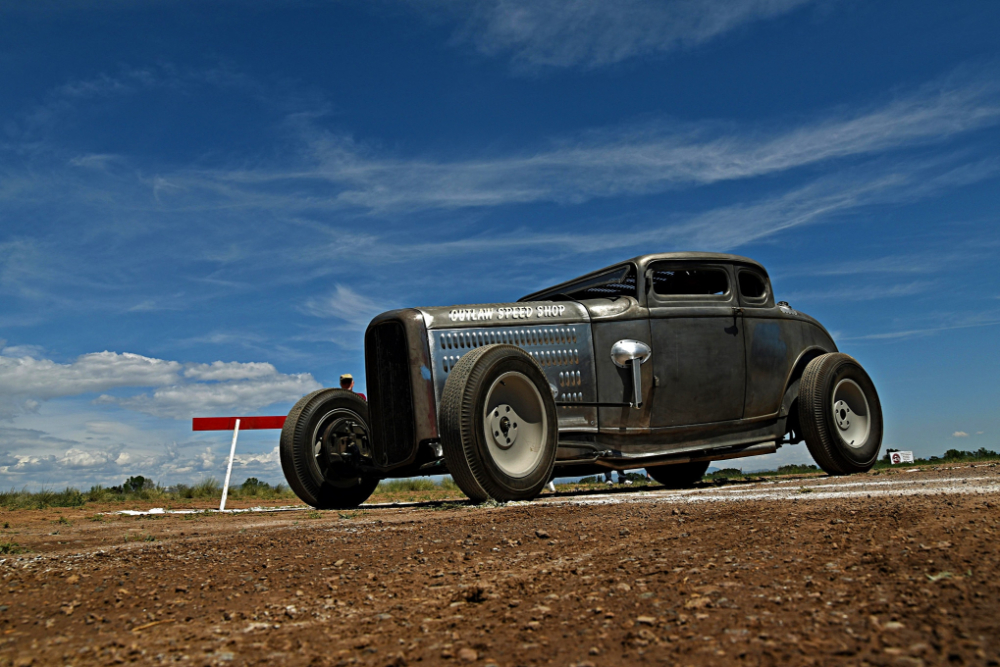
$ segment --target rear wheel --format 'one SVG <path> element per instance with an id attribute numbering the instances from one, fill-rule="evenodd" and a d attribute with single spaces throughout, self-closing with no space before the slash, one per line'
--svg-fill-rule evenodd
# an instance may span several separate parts
<path id="1" fill-rule="evenodd" d="M 710 464 L 706 462 L 692 462 L 680 464 L 665 465 L 647 468 L 647 471 L 653 479 L 668 488 L 673 489 L 689 488 L 702 479 Z"/>
<path id="2" fill-rule="evenodd" d="M 830 353 L 816 358 L 807 365 L 800 382 L 798 404 L 800 427 L 810 453 L 822 469 L 833 476 L 868 471 L 876 463 L 882 439 L 883 426 L 880 402 L 873 383 L 859 363 L 850 356 L 840 353 Z"/>
<path id="3" fill-rule="evenodd" d="M 535 498 L 551 477 L 555 460 L 558 434 L 555 404 L 546 378 L 535 360 L 521 348 L 508 345 L 492 345 L 475 349 L 462 357 L 449 374 L 442 396 L 440 415 L 442 445 L 445 461 L 457 485 L 472 499 L 480 502 L 490 499 L 503 501 Z"/>
<path id="4" fill-rule="evenodd" d="M 364 502 L 378 486 L 378 478 L 362 475 L 357 466 L 363 457 L 370 457 L 367 403 L 351 391 L 339 389 L 324 389 L 305 396 L 291 410 L 282 429 L 279 448 L 282 468 L 289 485 L 299 498 L 311 506 L 323 509 L 354 507 Z"/>

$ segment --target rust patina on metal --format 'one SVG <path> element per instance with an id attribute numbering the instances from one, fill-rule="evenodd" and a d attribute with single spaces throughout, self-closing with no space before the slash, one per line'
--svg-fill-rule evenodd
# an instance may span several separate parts
<path id="1" fill-rule="evenodd" d="M 295 444 L 296 429 L 287 425 L 282 440 L 283 465 L 292 488 L 310 487 L 301 469 L 309 468 L 317 485 L 339 484 L 338 479 L 370 480 L 449 472 L 472 498 L 506 500 L 535 496 L 552 476 L 590 474 L 598 470 L 644 468 L 665 484 L 684 487 L 700 477 L 710 461 L 764 454 L 805 439 L 814 457 L 829 473 L 840 474 L 869 469 L 877 457 L 883 429 L 876 389 L 857 361 L 839 353 L 831 336 L 818 321 L 775 299 L 765 267 L 743 256 L 707 253 L 667 253 L 641 256 L 522 297 L 517 302 L 392 310 L 373 319 L 365 335 L 369 406 L 353 408 L 349 427 L 331 445 L 324 425 L 299 424 L 302 444 Z M 289 422 L 320 419 L 314 413 L 339 414 L 337 389 L 306 396 L 289 416 Z M 308 464 L 314 455 L 321 462 L 320 478 Z M 310 409 L 306 399 L 328 406 Z M 305 488 L 306 502 L 318 499 Z"/>

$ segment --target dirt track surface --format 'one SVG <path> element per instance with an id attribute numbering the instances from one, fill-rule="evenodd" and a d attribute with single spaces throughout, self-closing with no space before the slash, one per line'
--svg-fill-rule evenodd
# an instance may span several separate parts
<path id="1" fill-rule="evenodd" d="M 348 512 L 93 517 L 93 510 L 3 512 L 0 521 L 11 523 L 0 539 L 15 539 L 35 552 L 0 559 L 0 665 L 101 664 L 136 663 L 322 665 L 485 664 L 507 665 L 718 664 L 1000 664 L 1000 595 L 997 536 L 1000 526 L 1000 467 L 989 465 L 948 470 L 704 487 L 688 492 L 613 490 L 497 507 L 429 504 Z"/>

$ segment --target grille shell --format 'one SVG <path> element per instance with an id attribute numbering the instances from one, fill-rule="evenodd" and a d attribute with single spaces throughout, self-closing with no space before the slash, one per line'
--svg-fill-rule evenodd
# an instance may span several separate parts
<path id="1" fill-rule="evenodd" d="M 401 321 L 389 320 L 372 325 L 365 334 L 366 376 L 370 409 L 373 457 L 376 467 L 389 468 L 407 464 L 413 460 L 416 449 L 414 418 L 413 388 L 407 331 Z"/>

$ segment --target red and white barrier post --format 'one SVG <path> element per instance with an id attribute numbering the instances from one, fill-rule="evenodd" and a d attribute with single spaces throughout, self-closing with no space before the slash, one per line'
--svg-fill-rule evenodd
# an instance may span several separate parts
<path id="1" fill-rule="evenodd" d="M 228 493 L 238 436 L 242 424 L 243 430 L 279 429 L 283 427 L 285 416 L 253 416 L 251 417 L 231 417 L 193 418 L 192 423 L 193 431 L 233 430 L 231 447 L 219 510 L 224 511 Z"/>

